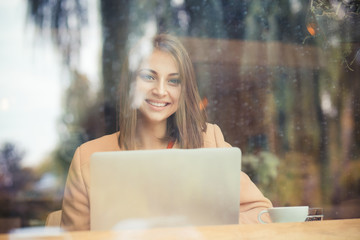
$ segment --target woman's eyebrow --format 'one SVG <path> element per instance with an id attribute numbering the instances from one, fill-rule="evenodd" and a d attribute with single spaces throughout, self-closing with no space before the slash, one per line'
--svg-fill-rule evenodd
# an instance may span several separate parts
<path id="1" fill-rule="evenodd" d="M 157 75 L 157 72 L 151 69 L 139 69 L 139 72 L 144 71 L 148 71 L 156 75 Z"/>
<path id="2" fill-rule="evenodd" d="M 151 69 L 147 69 L 143 68 L 145 69 L 139 69 L 139 72 L 144 71 L 148 71 L 155 75 L 157 75 L 159 74 L 155 71 Z M 168 76 L 178 76 L 181 74 L 177 73 L 172 73 L 168 74 Z"/>
<path id="3" fill-rule="evenodd" d="M 179 76 L 179 73 L 172 73 L 170 74 L 168 75 L 170 76 Z"/>

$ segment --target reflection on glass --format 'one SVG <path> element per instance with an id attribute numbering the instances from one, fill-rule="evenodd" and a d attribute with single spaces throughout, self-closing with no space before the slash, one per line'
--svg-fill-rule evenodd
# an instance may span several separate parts
<path id="1" fill-rule="evenodd" d="M 359 217 L 360 129 L 360 98 L 360 47 L 359 1 L 296 0 L 284 1 L 218 1 L 214 0 L 168 1 L 160 4 L 156 1 L 131 1 L 118 4 L 111 1 L 98 1 L 98 8 L 89 1 L 73 4 L 66 0 L 58 1 L 58 6 L 52 1 L 40 1 L 27 0 L 28 16 L 42 33 L 35 41 L 43 41 L 52 37 L 53 43 L 62 57 L 62 65 L 70 77 L 62 82 L 62 112 L 54 129 L 58 134 L 57 146 L 36 167 L 28 168 L 21 165 L 22 159 L 32 152 L 43 148 L 42 143 L 33 149 L 23 150 L 16 139 L 10 142 L 1 135 L 11 124 L 24 133 L 31 131 L 24 118 L 19 124 L 20 115 L 10 118 L 9 109 L 19 107 L 4 93 L 0 91 L 0 148 L 2 152 L 0 164 L 0 221 L 10 222 L 15 218 L 15 227 L 41 225 L 50 211 L 60 209 L 65 176 L 75 149 L 82 142 L 116 131 L 116 89 L 121 71 L 120 67 L 129 46 L 143 36 L 157 32 L 169 32 L 179 36 L 191 55 L 199 84 L 199 89 L 211 122 L 217 123 L 221 127 L 227 141 L 233 145 L 241 148 L 244 154 L 244 169 L 268 197 L 278 206 L 295 205 L 321 206 L 326 212 L 326 219 Z M 101 52 L 86 58 L 98 61 L 85 68 L 80 66 L 85 62 L 82 53 L 90 49 L 85 47 L 94 37 L 87 35 L 94 28 L 100 28 Z M 44 111 L 30 113 L 43 125 L 50 120 L 42 119 Z M 1 86 L 11 84 L 11 78 L 1 77 Z M 102 69 L 94 79 L 90 73 L 93 69 Z M 58 96 L 48 97 L 42 101 L 60 101 Z M 27 106 L 28 100 L 19 98 L 22 105 Z M 6 12 L 6 4 L 1 3 L 1 12 Z M 4 17 L 3 23 L 10 23 L 13 19 Z M 12 154 L 6 155 L 8 147 L 12 145 Z M 18 85 L 20 91 L 28 88 L 24 85 Z M 20 133 L 16 133 L 17 140 L 23 137 Z M 93 18 L 98 14 L 100 21 Z M 1 66 L 6 67 L 6 63 L 2 61 Z"/>

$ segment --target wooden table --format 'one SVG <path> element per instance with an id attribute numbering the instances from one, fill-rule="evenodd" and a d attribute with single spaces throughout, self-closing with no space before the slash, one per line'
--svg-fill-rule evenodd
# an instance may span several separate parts
<path id="1" fill-rule="evenodd" d="M 264 225 L 259 224 L 241 225 L 229 225 L 215 226 L 193 227 L 165 228 L 142 230 L 126 230 L 115 232 L 110 231 L 98 232 L 92 232 L 88 231 L 80 232 L 66 232 L 54 234 L 31 234 L 27 235 L 17 234 L 4 234 L 0 235 L 0 240 L 11 239 L 49 239 L 53 240 L 58 239 L 81 240 L 85 239 L 90 240 L 95 240 L 112 239 L 116 240 L 127 239 L 154 239 L 159 240 L 164 239 L 168 240 L 175 239 L 219 239 L 223 240 L 254 239 L 282 239 L 286 240 L 307 239 L 325 240 L 338 239 L 360 239 L 360 219 L 349 219 L 345 220 L 327 220 L 320 222 L 286 223 L 275 223 Z"/>

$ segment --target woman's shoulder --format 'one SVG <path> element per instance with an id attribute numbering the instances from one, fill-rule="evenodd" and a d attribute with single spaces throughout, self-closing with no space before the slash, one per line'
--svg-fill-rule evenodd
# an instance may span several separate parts
<path id="1" fill-rule="evenodd" d="M 226 141 L 225 143 L 224 137 L 220 128 L 217 124 L 207 123 L 207 128 L 204 134 L 204 145 L 205 149 L 207 146 L 208 148 L 213 147 L 230 147 L 230 143 L 229 145 Z"/>
<path id="2" fill-rule="evenodd" d="M 217 124 L 206 122 L 207 130 L 211 129 L 210 130 L 217 128 L 219 128 L 219 126 Z"/>
<path id="3" fill-rule="evenodd" d="M 118 132 L 111 134 L 102 136 L 102 137 L 97 138 L 84 143 L 79 147 L 83 148 L 87 148 L 106 149 L 112 149 L 116 150 L 118 147 L 118 138 L 119 132 Z"/>
<path id="4" fill-rule="evenodd" d="M 89 159 L 92 154 L 96 152 L 115 151 L 116 151 L 120 150 L 118 144 L 118 136 L 119 132 L 107 135 L 101 137 L 84 143 L 78 148 L 79 154 L 80 154 L 82 159 L 86 160 Z"/>

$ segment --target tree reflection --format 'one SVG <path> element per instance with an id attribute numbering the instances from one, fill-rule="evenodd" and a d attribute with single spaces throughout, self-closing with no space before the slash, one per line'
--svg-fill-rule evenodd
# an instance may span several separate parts
<path id="1" fill-rule="evenodd" d="M 10 143 L 4 143 L 0 150 L 0 192 L 1 196 L 7 198 L 14 197 L 17 193 L 25 188 L 31 178 L 29 172 L 23 169 L 20 164 L 25 154 L 25 152 L 18 149 L 14 144 Z"/>
<path id="2" fill-rule="evenodd" d="M 7 219 L 18 227 L 20 227 L 21 222 L 19 217 L 24 217 L 23 206 L 18 200 L 22 198 L 25 192 L 31 191 L 34 185 L 36 178 L 32 170 L 28 168 L 22 168 L 21 162 L 26 153 L 23 151 L 13 143 L 4 143 L 0 149 L 0 220 L 6 221 Z M 0 226 L 0 233 L 5 232 L 8 230 Z M 11 222 L 10 225 L 11 228 Z"/>
<path id="3" fill-rule="evenodd" d="M 104 108 L 100 105 L 103 101 L 101 95 L 98 96 L 90 90 L 89 81 L 86 76 L 77 72 L 73 72 L 72 80 L 64 95 L 63 110 L 62 116 L 58 127 L 60 139 L 58 146 L 52 154 L 52 158 L 57 162 L 57 166 L 61 169 L 57 171 L 58 175 L 64 182 L 67 174 L 67 171 L 76 148 L 82 143 L 104 134 Z"/>
<path id="4" fill-rule="evenodd" d="M 346 201 L 360 201 L 359 189 L 360 133 L 360 56 L 359 1 L 298 0 L 256 1 L 226 1 L 204 0 L 164 1 L 127 1 L 105 0 L 99 1 L 103 42 L 102 49 L 102 89 L 95 93 L 90 93 L 86 76 L 76 70 L 75 57 L 81 43 L 80 38 L 81 28 L 87 21 L 87 1 L 51 0 L 28 0 L 31 17 L 38 27 L 54 31 L 54 41 L 63 54 L 66 63 L 73 75 L 72 81 L 64 97 L 64 112 L 60 126 L 60 143 L 54 154 L 65 174 L 75 149 L 80 143 L 99 136 L 116 131 L 116 89 L 121 70 L 121 64 L 129 46 L 153 27 L 156 31 L 165 31 L 179 35 L 191 54 L 194 64 L 201 94 L 208 100 L 207 111 L 211 121 L 220 125 L 227 140 L 233 145 L 241 148 L 245 156 L 244 168 L 276 205 L 293 205 L 298 204 L 321 205 L 330 209 L 328 216 L 332 218 L 343 217 L 336 208 Z M 360 215 L 354 211 L 352 217 Z"/>

